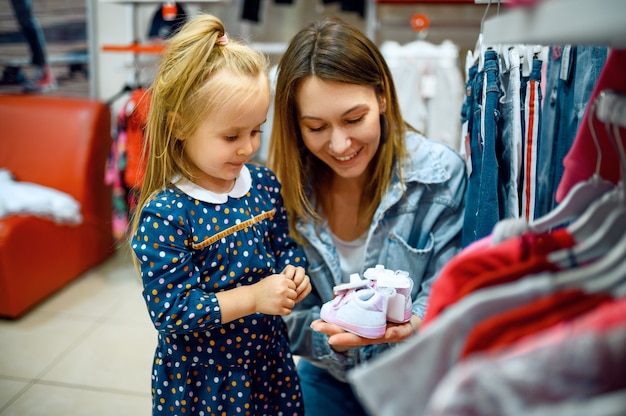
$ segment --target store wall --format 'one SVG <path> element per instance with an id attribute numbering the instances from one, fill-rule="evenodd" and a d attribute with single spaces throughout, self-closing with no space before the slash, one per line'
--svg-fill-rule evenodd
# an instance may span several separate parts
<path id="1" fill-rule="evenodd" d="M 159 6 L 158 2 L 144 0 L 135 2 L 111 0 L 87 0 L 91 6 L 92 26 L 91 46 L 96 51 L 92 76 L 93 95 L 99 99 L 106 100 L 114 95 L 126 84 L 147 84 L 152 78 L 157 57 L 153 55 L 134 56 L 130 53 L 102 52 L 102 44 L 129 44 L 134 37 L 141 41 L 146 41 L 152 15 Z M 322 0 L 293 0 L 291 4 L 277 4 L 272 0 L 263 1 L 258 23 L 240 20 L 242 0 L 225 1 L 199 1 L 184 3 L 189 14 L 200 11 L 211 12 L 221 17 L 225 23 L 231 36 L 245 38 L 270 52 L 273 63 L 278 59 L 277 51 L 305 24 L 326 14 L 337 15 L 355 24 L 365 30 L 365 18 L 354 12 L 342 12 L 339 3 L 322 4 Z M 405 43 L 419 38 L 437 44 L 448 38 L 460 47 L 460 56 L 464 57 L 467 50 L 473 49 L 480 29 L 480 22 L 485 10 L 485 5 L 387 5 L 379 4 L 378 9 L 380 27 L 377 33 L 378 43 L 390 40 Z M 410 26 L 410 18 L 415 13 L 423 13 L 429 17 L 430 27 L 426 32 L 414 33 Z"/>

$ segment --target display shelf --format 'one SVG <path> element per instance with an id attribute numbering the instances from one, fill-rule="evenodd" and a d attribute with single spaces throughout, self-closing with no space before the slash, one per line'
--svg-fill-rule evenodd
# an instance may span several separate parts
<path id="1" fill-rule="evenodd" d="M 626 48 L 626 24 L 624 20 L 626 13 L 626 0 L 600 0 L 592 2 L 588 0 L 542 0 L 531 6 L 517 6 L 501 11 L 500 15 L 485 20 L 483 28 L 483 41 L 488 44 L 515 43 L 523 43 L 549 45 L 569 44 L 578 45 L 601 45 L 618 49 Z"/>

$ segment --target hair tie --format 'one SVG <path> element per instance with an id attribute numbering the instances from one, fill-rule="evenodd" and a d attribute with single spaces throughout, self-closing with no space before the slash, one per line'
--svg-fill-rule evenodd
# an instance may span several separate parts
<path id="1" fill-rule="evenodd" d="M 225 46 L 228 42 L 229 40 L 226 33 L 225 32 L 222 36 L 218 37 L 216 44 L 221 46 Z"/>

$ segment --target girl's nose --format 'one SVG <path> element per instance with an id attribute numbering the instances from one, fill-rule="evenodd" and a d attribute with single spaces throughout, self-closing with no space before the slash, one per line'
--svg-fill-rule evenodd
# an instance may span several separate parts
<path id="1" fill-rule="evenodd" d="M 248 156 L 254 153 L 255 151 L 255 140 L 259 140 L 256 137 L 252 136 L 248 136 L 247 138 L 241 141 L 240 146 L 237 151 L 237 155 L 242 156 Z"/>

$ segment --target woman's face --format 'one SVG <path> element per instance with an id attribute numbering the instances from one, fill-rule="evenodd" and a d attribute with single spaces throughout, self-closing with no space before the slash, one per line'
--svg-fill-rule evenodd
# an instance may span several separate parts
<path id="1" fill-rule="evenodd" d="M 384 110 L 384 103 L 379 100 L 371 86 L 325 81 L 313 76 L 304 80 L 297 89 L 296 96 L 300 129 L 305 146 L 317 157 L 328 165 L 338 177 L 349 179 L 360 177 L 365 171 L 380 145 L 380 115 Z"/>

